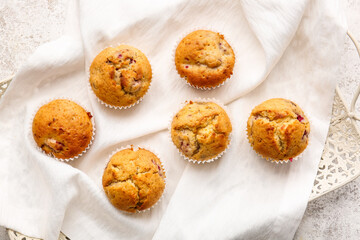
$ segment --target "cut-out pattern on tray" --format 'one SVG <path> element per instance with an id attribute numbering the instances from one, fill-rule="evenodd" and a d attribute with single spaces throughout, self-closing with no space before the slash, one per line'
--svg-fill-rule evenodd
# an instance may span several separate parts
<path id="1" fill-rule="evenodd" d="M 356 177 L 360 175 L 360 136 L 355 126 L 347 114 L 345 106 L 340 96 L 341 93 L 337 91 L 337 93 L 334 99 L 332 117 L 324 149 L 320 162 L 319 167 L 310 198 L 312 200 L 340 187 L 356 178 Z"/>
<path id="2" fill-rule="evenodd" d="M 38 238 L 29 237 L 22 234 L 18 232 L 14 231 L 10 229 L 7 229 L 7 230 L 9 237 L 10 240 L 42 240 Z M 61 231 L 58 240 L 70 240 L 70 238 L 66 237 Z"/>

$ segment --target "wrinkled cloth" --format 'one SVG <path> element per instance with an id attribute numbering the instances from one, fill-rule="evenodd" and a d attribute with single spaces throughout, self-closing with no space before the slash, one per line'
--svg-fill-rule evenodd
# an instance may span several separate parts
<path id="1" fill-rule="evenodd" d="M 0 224 L 28 235 L 45 239 L 57 239 L 60 230 L 73 239 L 292 239 L 306 207 L 324 145 L 329 125 L 337 71 L 347 26 L 340 1 L 333 0 L 257 1 L 253 0 L 231 1 L 212 0 L 190 1 L 185 0 L 163 1 L 113 1 L 77 0 L 69 3 L 65 35 L 57 40 L 40 46 L 21 68 L 0 102 L 0 220 Z M 166 189 L 160 202 L 152 210 L 137 214 L 127 214 L 115 209 L 106 198 L 101 185 L 102 173 L 112 151 L 128 144 L 151 147 L 156 150 L 166 170 Z M 228 106 L 233 125 L 232 144 L 222 158 L 210 164 L 192 164 L 182 159 L 170 140 L 167 128 L 174 109 L 187 99 L 199 98 L 215 98 Z M 311 124 L 310 144 L 298 160 L 287 164 L 278 164 L 265 161 L 253 151 L 246 138 L 246 122 L 252 108 L 265 100 L 277 97 L 287 98 L 295 102 L 303 109 Z M 88 85 L 89 66 L 94 58 L 102 49 L 122 43 L 129 44 L 141 50 L 150 60 L 153 71 L 152 85 L 141 103 L 129 109 L 123 110 L 110 109 L 99 103 Z M 95 139 L 91 147 L 81 158 L 69 163 L 60 162 L 39 152 L 32 142 L 31 127 L 32 117 L 41 104 L 51 99 L 63 97 L 74 99 L 92 112 L 96 125 Z M 176 72 L 173 55 L 177 43 L 183 36 L 196 29 L 209 29 L 222 33 L 234 49 L 236 56 L 234 74 L 224 85 L 214 90 L 202 91 L 186 85 Z"/>

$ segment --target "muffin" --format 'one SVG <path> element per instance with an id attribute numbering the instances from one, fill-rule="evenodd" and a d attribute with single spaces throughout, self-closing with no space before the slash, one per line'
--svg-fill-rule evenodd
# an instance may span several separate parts
<path id="1" fill-rule="evenodd" d="M 247 123 L 247 129 L 248 139 L 251 145 L 256 152 L 265 158 L 269 160 L 279 161 L 290 160 L 290 161 L 304 151 L 308 144 L 310 129 L 310 124 L 302 109 L 296 104 L 289 100 L 279 98 L 275 98 L 266 101 L 255 107 L 252 111 Z"/>
<path id="2" fill-rule="evenodd" d="M 175 62 L 176 68 L 180 76 L 186 79 L 189 84 L 195 87 L 204 88 L 212 88 L 218 86 L 232 75 L 235 61 L 235 55 L 231 47 L 224 38 L 224 36 L 218 33 L 206 30 L 199 30 L 191 33 L 181 40 L 176 49 L 175 56 Z"/>
<path id="3" fill-rule="evenodd" d="M 165 188 L 165 174 L 160 159 L 153 153 L 145 149 L 139 148 L 137 151 L 132 148 L 128 148 L 117 152 L 111 158 L 104 171 L 102 181 L 103 188 L 110 202 L 118 209 L 129 212 L 134 212 L 147 209 L 154 205 L 160 198 Z"/>
<path id="4" fill-rule="evenodd" d="M 139 50 L 131 46 L 125 45 L 119 45 L 121 46 L 107 48 L 98 54 L 93 61 L 90 67 L 90 76 L 89 80 L 92 89 L 98 98 L 103 102 L 109 105 L 117 107 L 128 107 L 137 103 L 146 93 L 151 83 L 152 75 L 151 65 L 145 55 Z"/>
<path id="5" fill-rule="evenodd" d="M 86 112 L 83 108 L 74 102 L 66 99 L 56 99 L 42 106 L 35 115 L 32 125 L 32 129 L 33 137 L 38 147 L 39 147 L 47 154 L 60 159 L 69 159 L 77 156 L 86 150 L 91 142 L 93 134 L 93 125 L 91 120 L 92 116 L 90 112 Z"/>
<path id="6" fill-rule="evenodd" d="M 194 161 L 205 161 L 213 159 L 219 156 L 227 147 L 230 141 L 230 134 L 232 130 L 232 126 L 229 118 L 224 109 L 214 102 L 195 102 L 189 101 L 174 117 L 171 124 L 171 137 L 173 142 L 180 152 L 187 158 Z"/>

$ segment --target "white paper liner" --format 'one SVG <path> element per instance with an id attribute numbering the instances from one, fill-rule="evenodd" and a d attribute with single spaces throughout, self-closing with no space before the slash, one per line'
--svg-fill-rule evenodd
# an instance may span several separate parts
<path id="1" fill-rule="evenodd" d="M 231 125 L 233 122 L 233 120 L 229 110 L 227 106 L 226 106 L 218 100 L 214 98 L 194 98 L 185 101 L 178 106 L 171 116 L 168 123 L 168 130 L 169 134 L 168 135 L 169 141 L 173 143 L 173 145 L 177 150 L 182 157 L 187 161 L 193 163 L 202 164 L 209 163 L 213 162 L 218 159 L 223 155 L 224 155 L 229 148 L 231 144 L 232 140 L 232 132 L 228 135 L 229 141 L 225 149 L 220 153 L 213 158 L 206 160 L 200 161 L 202 160 L 195 160 L 188 157 L 183 154 L 175 145 L 172 140 L 171 133 L 171 126 L 173 119 L 177 113 L 191 101 L 194 102 L 213 102 L 223 108 L 230 120 Z"/>
<path id="2" fill-rule="evenodd" d="M 33 146 L 41 152 L 46 155 L 59 161 L 64 162 L 69 162 L 79 158 L 84 154 L 87 152 L 87 151 L 91 146 L 94 140 L 95 136 L 95 132 L 96 132 L 94 116 L 89 110 L 77 101 L 69 97 L 65 97 L 63 96 L 61 97 L 51 98 L 45 101 L 43 101 L 37 106 L 36 110 L 32 113 L 31 120 L 29 123 L 28 131 L 30 140 Z M 38 146 L 33 136 L 32 129 L 32 124 L 35 116 L 41 107 L 55 100 L 59 100 L 62 99 L 69 100 L 77 104 L 83 108 L 86 112 L 90 112 L 91 116 L 92 114 L 91 120 L 93 128 L 92 137 L 87 147 L 79 154 L 71 158 L 68 158 L 64 159 L 55 157 L 54 155 L 50 153 L 48 154 L 42 149 Z"/>
<path id="3" fill-rule="evenodd" d="M 310 126 L 310 131 L 308 134 L 308 143 L 306 147 L 301 153 L 296 156 L 295 157 L 283 160 L 278 160 L 271 158 L 262 156 L 262 155 L 256 152 L 253 148 L 250 143 L 249 143 L 250 145 L 254 151 L 260 158 L 264 159 L 269 162 L 279 164 L 285 164 L 297 161 L 302 158 L 304 153 L 308 148 L 310 144 L 311 140 L 310 136 L 311 132 L 311 122 L 309 116 L 305 114 L 305 111 L 296 103 L 292 100 L 287 98 L 282 98 L 293 102 L 299 107 L 303 110 L 304 114 L 307 118 L 309 122 Z M 252 111 L 257 105 L 253 107 L 248 115 L 249 116 L 250 116 Z M 247 130 L 247 138 L 248 142 L 249 142 L 249 138 Z M 267 100 L 264 100 L 263 102 L 265 101 Z M 268 100 L 270 99 L 266 99 Z M 262 102 L 261 103 L 258 104 L 261 104 Z"/>
<path id="4" fill-rule="evenodd" d="M 150 90 L 152 82 L 153 82 L 154 75 L 153 71 L 152 64 L 148 56 L 143 51 L 136 47 L 135 47 L 132 45 L 124 43 L 119 43 L 115 45 L 114 44 L 110 44 L 110 45 L 102 49 L 98 54 L 107 48 L 111 47 L 114 48 L 115 48 L 121 45 L 127 45 L 135 48 L 142 52 L 146 57 L 149 62 L 152 74 L 150 83 L 148 88 L 142 97 L 140 98 L 135 102 L 129 105 L 125 106 L 117 106 L 106 103 L 99 98 L 95 93 L 92 88 L 90 84 L 90 67 L 86 70 L 87 72 L 87 84 L 90 92 L 94 95 L 98 102 L 104 105 L 109 108 L 116 109 L 127 109 L 132 107 L 140 103 Z M 93 61 L 95 59 L 94 57 Z"/>
<path id="5" fill-rule="evenodd" d="M 239 56 L 235 46 L 232 41 L 221 32 L 209 26 L 203 26 L 205 27 L 201 27 L 191 28 L 182 33 L 180 38 L 178 39 L 174 45 L 172 52 L 172 58 L 174 62 L 173 63 L 175 67 L 175 70 L 180 79 L 184 81 L 188 86 L 201 90 L 212 90 L 222 86 L 232 78 L 237 68 L 236 66 L 237 64 L 236 57 Z M 232 74 L 221 83 L 216 86 L 210 87 L 201 87 L 194 85 L 187 81 L 186 77 L 181 77 L 176 68 L 175 63 L 175 56 L 176 50 L 180 42 L 189 34 L 193 32 L 200 30 L 206 30 L 210 31 L 224 35 L 224 37 L 225 41 L 229 44 L 233 51 L 235 56 L 235 60 L 233 68 Z"/>
<path id="6" fill-rule="evenodd" d="M 151 147 L 147 145 L 143 146 L 144 145 L 138 146 L 140 145 L 135 146 L 131 145 L 128 145 L 118 148 L 111 153 L 108 157 L 104 171 L 110 161 L 111 157 L 118 152 L 126 149 L 130 149 L 137 150 L 141 148 L 149 151 L 156 155 L 160 160 L 162 169 L 164 174 L 164 182 L 165 184 L 163 192 L 160 198 L 159 198 L 155 204 L 148 208 L 143 210 L 137 210 L 134 212 L 128 212 L 124 210 L 118 209 L 122 212 L 126 214 L 132 215 L 134 214 L 143 213 L 151 210 L 163 200 L 166 190 L 166 171 L 163 162 L 159 156 L 159 154 Z"/>
<path id="7" fill-rule="evenodd" d="M 298 155 L 297 156 L 292 158 L 292 160 L 288 159 L 284 160 L 277 160 L 270 158 L 263 157 L 262 155 L 258 154 L 257 155 L 269 162 L 275 163 L 278 164 L 285 164 L 287 163 L 296 161 L 301 158 L 302 154 L 302 153 Z"/>

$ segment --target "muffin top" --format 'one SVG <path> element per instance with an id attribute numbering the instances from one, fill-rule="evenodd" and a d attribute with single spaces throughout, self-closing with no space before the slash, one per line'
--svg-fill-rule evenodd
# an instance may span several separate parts
<path id="1" fill-rule="evenodd" d="M 60 159 L 67 159 L 75 157 L 84 151 L 88 146 L 91 141 L 93 133 L 93 126 L 91 120 L 92 116 L 90 112 L 86 112 L 82 107 L 72 101 L 64 99 L 57 99 L 42 106 L 37 112 L 33 120 L 32 129 L 34 139 L 38 146 L 46 153 Z"/>
<path id="2" fill-rule="evenodd" d="M 130 148 L 119 151 L 112 156 L 103 173 L 102 183 L 105 193 L 112 204 L 118 209 L 129 212 L 134 212 L 144 210 L 154 205 L 160 199 L 165 187 L 165 174 L 160 159 L 153 153 L 145 149 L 140 148 L 137 150 Z"/>
<path id="3" fill-rule="evenodd" d="M 172 141 L 183 155 L 190 159 L 197 161 L 205 161 L 215 157 L 224 151 L 229 143 L 229 136 L 232 130 L 232 126 L 229 118 L 226 112 L 220 106 L 213 102 L 195 102 L 189 101 L 174 117 L 171 126 L 171 133 Z"/>
<path id="4" fill-rule="evenodd" d="M 302 109 L 296 104 L 289 100 L 278 98 L 274 98 L 266 101 L 255 107 L 252 111 L 247 123 L 247 127 L 248 139 L 254 150 L 265 158 L 277 161 L 292 159 L 304 151 L 308 144 L 308 138 L 310 131 L 310 124 Z"/>
<path id="5" fill-rule="evenodd" d="M 121 107 L 129 106 L 134 104 L 146 94 L 151 82 L 152 74 L 151 66 L 145 55 L 139 50 L 131 46 L 125 45 L 119 45 L 121 46 L 107 48 L 98 54 L 93 61 L 90 67 L 90 84 L 92 89 L 98 98 L 109 105 Z"/>
<path id="6" fill-rule="evenodd" d="M 184 78 L 193 86 L 204 88 L 209 88 L 218 86 L 231 76 L 235 61 L 235 56 L 231 47 L 224 38 L 224 36 L 218 33 L 206 30 L 199 30 L 191 33 L 181 40 L 181 41 L 177 47 L 175 55 L 175 62 L 176 68 L 180 76 Z"/>

